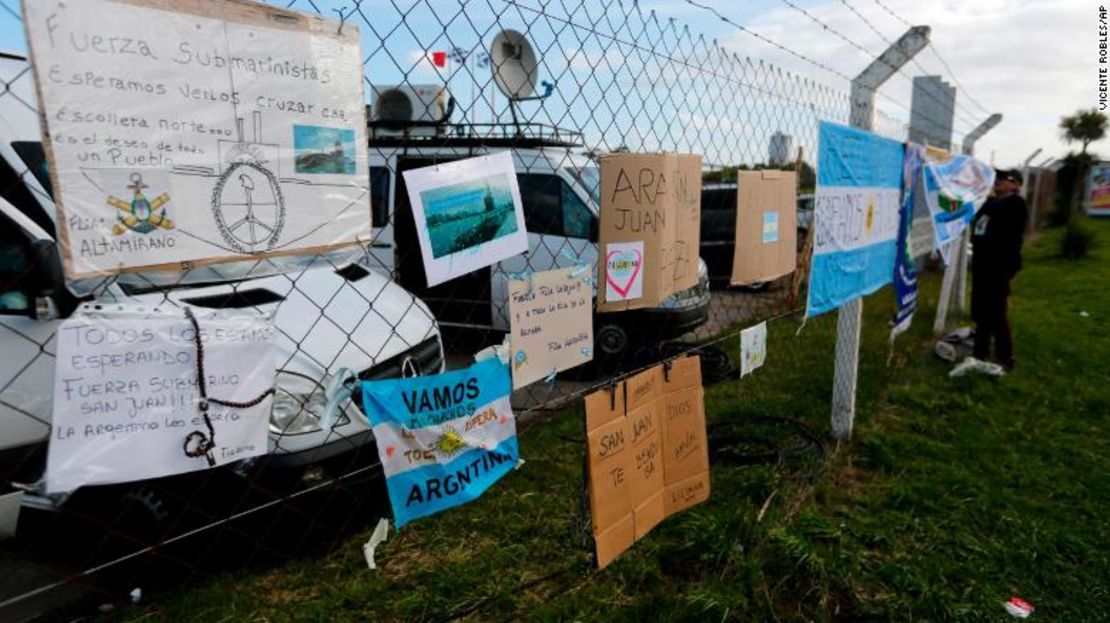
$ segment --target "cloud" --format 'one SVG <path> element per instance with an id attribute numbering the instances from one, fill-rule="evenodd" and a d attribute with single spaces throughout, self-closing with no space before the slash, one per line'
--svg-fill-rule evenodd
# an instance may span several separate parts
<path id="1" fill-rule="evenodd" d="M 1057 128 L 1060 117 L 1097 104 L 1097 6 L 1077 0 L 1037 1 L 987 0 L 975 3 L 950 0 L 925 3 L 908 0 L 884 0 L 895 13 L 915 24 L 932 26 L 931 42 L 951 67 L 962 86 L 957 95 L 957 141 L 992 112 L 1001 112 L 1005 120 L 978 142 L 976 154 L 989 160 L 993 151 L 1000 166 L 1020 163 L 1039 146 L 1045 148 L 1038 161 L 1049 155 L 1063 155 L 1069 148 L 1060 141 Z M 764 36 L 852 77 L 857 74 L 873 59 L 797 11 L 780 3 L 738 22 Z M 741 55 L 765 60 L 845 92 L 850 88 L 846 81 L 729 26 L 718 38 L 722 46 Z M 910 64 L 885 84 L 876 105 L 890 117 L 908 120 L 912 76 L 938 74 L 953 82 L 932 49 L 926 49 Z M 860 44 L 872 54 L 878 54 L 889 45 L 840 1 L 809 4 L 805 9 L 818 20 Z M 907 28 L 871 0 L 846 0 L 891 41 Z M 733 19 L 738 10 L 721 5 L 717 8 Z M 967 93 L 986 108 L 986 113 L 968 99 Z M 715 29 L 720 22 L 705 12 Z M 690 12 L 683 10 L 682 18 L 696 19 Z M 662 18 L 666 3 L 657 3 Z M 711 26 L 708 20 L 691 26 Z"/>

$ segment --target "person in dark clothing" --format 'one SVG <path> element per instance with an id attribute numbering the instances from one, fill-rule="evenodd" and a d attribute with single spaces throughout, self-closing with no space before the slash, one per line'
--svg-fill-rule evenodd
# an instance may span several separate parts
<path id="1" fill-rule="evenodd" d="M 973 357 L 982 360 L 989 359 L 991 342 L 994 341 L 996 361 L 1008 370 L 1014 367 L 1013 340 L 1008 314 L 1008 302 L 1012 280 L 1022 266 L 1021 251 L 1028 215 L 1027 202 L 1018 194 L 1024 179 L 1020 171 L 1013 169 L 996 171 L 993 196 L 984 203 L 972 222 L 973 275 L 972 280 L 972 316 L 976 324 Z"/>

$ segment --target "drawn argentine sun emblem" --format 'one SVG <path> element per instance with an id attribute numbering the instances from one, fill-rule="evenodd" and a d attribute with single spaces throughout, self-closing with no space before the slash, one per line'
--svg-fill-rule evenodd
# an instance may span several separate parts
<path id="1" fill-rule="evenodd" d="M 452 428 L 447 427 L 433 445 L 435 450 L 444 456 L 450 456 L 456 453 L 468 445 L 459 433 Z"/>
<path id="2" fill-rule="evenodd" d="M 870 235 L 872 231 L 874 222 L 875 205 L 873 198 L 868 203 L 865 226 L 867 235 Z"/>
<path id="3" fill-rule="evenodd" d="M 126 187 L 134 192 L 130 202 L 109 195 L 106 202 L 120 211 L 117 215 L 119 222 L 113 226 L 112 232 L 116 235 L 121 235 L 128 231 L 146 234 L 160 227 L 166 229 L 171 229 L 175 226 L 166 215 L 164 206 L 170 201 L 169 193 L 163 193 L 149 201 L 141 191 L 148 187 L 142 180 L 141 174 L 133 172 L 130 176 L 131 183 Z"/>

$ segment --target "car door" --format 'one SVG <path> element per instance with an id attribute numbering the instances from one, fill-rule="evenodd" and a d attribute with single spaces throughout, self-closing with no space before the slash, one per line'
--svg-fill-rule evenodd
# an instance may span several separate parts
<path id="1" fill-rule="evenodd" d="M 596 239 L 597 235 L 597 218 L 571 184 L 562 177 L 552 172 L 522 172 L 517 175 L 528 234 L 529 248 L 526 253 L 506 259 L 497 264 L 491 276 L 491 295 L 494 327 L 500 330 L 509 330 L 508 295 L 508 278 L 511 276 L 584 264 L 592 271 L 597 261 Z"/>

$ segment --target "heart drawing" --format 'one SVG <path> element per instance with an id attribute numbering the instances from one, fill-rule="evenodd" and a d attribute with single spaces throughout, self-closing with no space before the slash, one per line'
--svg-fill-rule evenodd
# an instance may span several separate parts
<path id="1" fill-rule="evenodd" d="M 606 281 L 623 298 L 628 298 L 640 272 L 642 263 L 642 253 L 637 250 L 611 250 L 606 257 Z"/>

